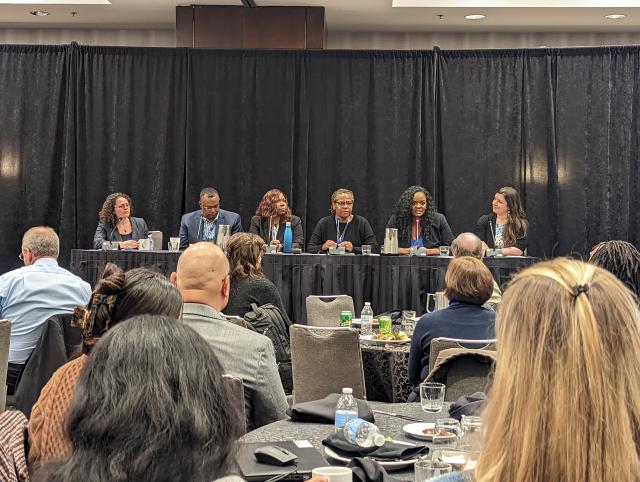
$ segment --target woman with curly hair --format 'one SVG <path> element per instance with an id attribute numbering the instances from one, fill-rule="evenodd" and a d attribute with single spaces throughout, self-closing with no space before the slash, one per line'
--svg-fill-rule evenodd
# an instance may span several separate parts
<path id="1" fill-rule="evenodd" d="M 392 214 L 387 224 L 387 228 L 398 228 L 398 245 L 400 254 L 409 254 L 411 247 L 426 248 L 428 255 L 440 255 L 439 246 L 444 245 L 451 245 L 454 237 L 446 219 L 443 214 L 436 212 L 432 197 L 423 186 L 415 185 L 406 189 L 395 204 Z"/>
<path id="2" fill-rule="evenodd" d="M 282 251 L 283 247 L 286 223 L 290 221 L 293 237 L 292 248 L 296 248 L 303 249 L 304 242 L 304 238 L 301 219 L 291 213 L 287 198 L 283 192 L 278 189 L 271 189 L 265 193 L 255 213 L 255 217 L 252 217 L 249 232 L 260 236 L 267 243 L 276 247 L 278 251 Z"/>
<path id="3" fill-rule="evenodd" d="M 167 315 L 176 319 L 180 317 L 182 306 L 182 298 L 176 287 L 160 274 L 145 268 L 137 268 L 124 272 L 114 264 L 108 263 L 101 278 L 97 283 L 88 305 L 84 309 L 76 308 L 72 324 L 82 328 L 82 354 L 68 362 L 57 370 L 42 390 L 38 399 L 32 410 L 29 426 L 29 438 L 30 446 L 29 459 L 31 463 L 59 458 L 68 455 L 70 447 L 65 426 L 66 414 L 72 398 L 79 375 L 95 345 L 105 333 L 122 321 L 134 315 L 143 314 Z"/>
<path id="4" fill-rule="evenodd" d="M 94 235 L 94 239 L 93 243 L 94 249 L 101 249 L 104 241 L 118 241 L 120 249 L 138 249 L 138 240 L 148 238 L 148 228 L 145 219 L 131 216 L 133 207 L 131 197 L 124 193 L 116 192 L 108 195 L 105 200 L 99 213 L 99 222 Z"/>
<path id="5" fill-rule="evenodd" d="M 519 197 L 518 192 L 515 188 L 507 186 L 499 189 L 494 196 L 492 203 L 492 213 L 480 217 L 477 222 L 475 233 L 483 242 L 485 248 L 500 249 L 502 254 L 508 256 L 520 256 L 524 254 L 528 244 L 528 222 Z"/>

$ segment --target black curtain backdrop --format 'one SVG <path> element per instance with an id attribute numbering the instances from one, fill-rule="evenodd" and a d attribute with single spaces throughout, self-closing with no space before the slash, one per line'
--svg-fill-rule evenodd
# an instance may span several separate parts
<path id="1" fill-rule="evenodd" d="M 640 47 L 619 48 L 477 51 L 238 51 L 81 47 L 74 44 L 66 47 L 0 46 L 0 191 L 2 234 L 0 241 L 0 273 L 17 266 L 21 234 L 31 225 L 48 224 L 60 231 L 64 261 L 71 247 L 90 248 L 100 206 L 107 193 L 121 189 L 134 197 L 135 213 L 167 236 L 177 234 L 181 214 L 197 208 L 198 191 L 208 184 L 220 190 L 223 207 L 241 213 L 245 229 L 264 191 L 276 186 L 287 193 L 294 212 L 303 218 L 307 240 L 317 220 L 328 212 L 330 192 L 341 186 L 355 190 L 356 212 L 369 218 L 380 241 L 394 202 L 406 186 L 420 182 L 429 189 L 455 232 L 472 230 L 479 215 L 489 212 L 492 195 L 502 184 L 519 187 L 531 225 L 530 255 L 547 256 L 585 252 L 599 240 L 618 238 L 640 243 L 640 191 L 638 133 Z"/>

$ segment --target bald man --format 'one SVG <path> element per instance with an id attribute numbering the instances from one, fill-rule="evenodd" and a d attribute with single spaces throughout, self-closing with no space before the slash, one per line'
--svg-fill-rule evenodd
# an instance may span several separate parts
<path id="1" fill-rule="evenodd" d="M 256 428 L 285 418 L 288 405 L 277 367 L 273 345 L 270 338 L 234 324 L 226 319 L 221 312 L 228 303 L 230 285 L 229 264 L 225 255 L 219 247 L 207 242 L 201 242 L 193 245 L 183 252 L 179 259 L 176 272 L 172 273 L 171 280 L 181 292 L 184 302 L 182 320 L 196 331 L 213 347 L 226 374 L 238 377 L 243 380 L 245 395 L 245 408 L 248 429 Z"/>
<path id="2" fill-rule="evenodd" d="M 466 256 L 470 256 L 482 260 L 486 253 L 486 249 L 481 239 L 473 233 L 465 232 L 457 236 L 452 243 L 451 248 L 452 255 L 455 257 Z M 493 291 L 491 296 L 484 306 L 491 309 L 495 310 L 497 306 L 501 301 L 501 290 L 494 278 L 493 285 Z"/>

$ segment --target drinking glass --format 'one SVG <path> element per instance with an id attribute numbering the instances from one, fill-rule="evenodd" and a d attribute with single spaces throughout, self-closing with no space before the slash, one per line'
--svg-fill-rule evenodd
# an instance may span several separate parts
<path id="1" fill-rule="evenodd" d="M 440 252 L 440 256 L 449 256 L 450 252 L 450 246 L 440 246 L 439 248 Z"/>
<path id="2" fill-rule="evenodd" d="M 170 237 L 170 239 L 168 245 L 168 250 L 171 251 L 177 251 L 179 250 L 180 238 L 178 237 Z"/>
<path id="3" fill-rule="evenodd" d="M 449 442 L 455 445 L 462 434 L 461 424 L 457 419 L 450 418 L 437 419 L 434 434 L 434 442 L 437 442 L 439 437 L 445 442 Z"/>
<path id="4" fill-rule="evenodd" d="M 412 310 L 402 310 L 402 330 L 410 337 L 412 338 L 416 322 L 416 312 Z"/>
<path id="5" fill-rule="evenodd" d="M 418 460 L 414 465 L 414 482 L 425 482 L 445 474 L 452 472 L 452 465 L 441 462 L 428 460 Z"/>
<path id="6" fill-rule="evenodd" d="M 362 255 L 369 256 L 367 255 L 371 255 L 372 249 L 371 245 L 361 245 Z"/>
<path id="7" fill-rule="evenodd" d="M 445 385 L 441 383 L 430 382 L 420 383 L 420 396 L 422 409 L 426 412 L 437 413 L 441 411 L 443 406 L 445 394 Z"/>

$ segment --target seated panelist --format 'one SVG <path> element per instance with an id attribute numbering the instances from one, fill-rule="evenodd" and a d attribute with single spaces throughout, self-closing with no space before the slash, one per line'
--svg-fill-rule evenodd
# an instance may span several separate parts
<path id="1" fill-rule="evenodd" d="M 138 239 L 147 239 L 149 231 L 145 219 L 131 216 L 133 207 L 131 197 L 124 193 L 117 192 L 108 195 L 105 200 L 99 213 L 99 222 L 94 235 L 93 245 L 94 249 L 101 249 L 104 242 L 109 241 L 118 242 L 119 249 L 138 249 Z"/>
<path id="2" fill-rule="evenodd" d="M 484 243 L 485 248 L 496 249 L 501 249 L 503 255 L 512 256 L 520 256 L 524 254 L 528 244 L 528 223 L 517 190 L 512 187 L 502 187 L 495 193 L 492 203 L 492 213 L 481 216 L 477 222 L 475 233 Z"/>
<path id="3" fill-rule="evenodd" d="M 321 219 L 317 224 L 308 243 L 307 250 L 311 253 L 326 253 L 331 247 L 344 247 L 346 252 L 361 253 L 361 245 L 371 245 L 373 253 L 378 251 L 378 244 L 374 232 L 366 218 L 353 214 L 354 194 L 351 190 L 340 188 L 333 193 L 331 199 L 331 215 Z"/>
<path id="4" fill-rule="evenodd" d="M 444 215 L 435 211 L 435 204 L 429 192 L 422 186 L 415 185 L 406 189 L 395 204 L 392 214 L 387 224 L 387 228 L 398 228 L 398 245 L 400 254 L 409 254 L 411 246 L 418 248 L 425 247 L 428 255 L 440 255 L 439 246 L 449 246 L 453 241 L 454 237 L 446 219 Z"/>
<path id="5" fill-rule="evenodd" d="M 231 226 L 231 234 L 243 231 L 241 221 L 239 214 L 224 210 L 220 208 L 221 201 L 218 192 L 214 188 L 208 187 L 201 190 L 199 200 L 199 205 L 200 209 L 186 214 L 182 216 L 179 232 L 180 242 L 180 249 L 185 249 L 191 244 L 203 241 L 215 243 L 217 238 L 218 228 L 221 225 L 227 225 Z"/>
<path id="6" fill-rule="evenodd" d="M 297 248 L 302 249 L 304 245 L 304 238 L 302 224 L 301 220 L 298 216 L 292 215 L 286 196 L 283 192 L 277 189 L 271 189 L 265 193 L 257 209 L 254 217 L 252 217 L 249 232 L 260 236 L 265 242 L 276 247 L 277 251 L 282 251 L 284 240 L 284 234 L 287 222 L 290 222 L 293 236 L 292 248 Z"/>

